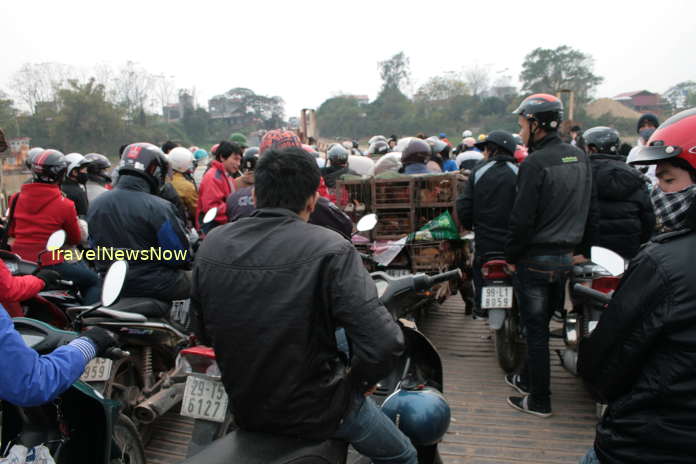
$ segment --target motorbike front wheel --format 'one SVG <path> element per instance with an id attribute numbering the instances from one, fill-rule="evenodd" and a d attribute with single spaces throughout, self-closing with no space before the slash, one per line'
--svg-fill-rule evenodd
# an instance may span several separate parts
<path id="1" fill-rule="evenodd" d="M 113 438 L 117 448 L 117 456 L 111 459 L 111 464 L 146 464 L 144 448 L 137 429 L 133 422 L 124 414 L 120 414 L 114 427 Z"/>
<path id="2" fill-rule="evenodd" d="M 516 371 L 523 361 L 524 351 L 524 345 L 519 342 L 519 333 L 518 320 L 513 315 L 509 315 L 505 319 L 502 327 L 495 331 L 495 350 L 497 359 L 500 366 L 506 373 L 511 373 Z"/>

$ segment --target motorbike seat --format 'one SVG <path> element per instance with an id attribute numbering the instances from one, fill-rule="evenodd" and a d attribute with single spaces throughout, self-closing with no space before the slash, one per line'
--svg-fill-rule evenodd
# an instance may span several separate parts
<path id="1" fill-rule="evenodd" d="M 217 440 L 197 454 L 188 459 L 180 464 L 228 464 L 232 462 L 251 464 L 333 464 L 346 463 L 347 443 L 339 440 L 313 441 L 285 436 L 237 430 Z"/>
<path id="2" fill-rule="evenodd" d="M 105 309 L 140 314 L 146 317 L 151 318 L 164 317 L 170 309 L 171 303 L 153 298 L 141 297 L 127 297 L 119 299 L 121 300 Z"/>

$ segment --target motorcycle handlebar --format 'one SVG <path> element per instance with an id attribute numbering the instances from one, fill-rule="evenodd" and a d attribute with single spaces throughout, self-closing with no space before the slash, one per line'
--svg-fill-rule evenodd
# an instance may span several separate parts
<path id="1" fill-rule="evenodd" d="M 104 355 L 104 357 L 114 360 L 125 358 L 129 356 L 130 356 L 130 352 L 126 351 L 123 350 L 117 347 L 112 347 L 107 349 Z"/>
<path id="2" fill-rule="evenodd" d="M 573 293 L 578 296 L 582 296 L 590 298 L 595 300 L 604 304 L 609 304 L 613 298 L 611 296 L 604 293 L 582 285 L 577 282 L 573 287 Z"/>
<path id="3" fill-rule="evenodd" d="M 71 287 L 75 284 L 74 283 L 73 281 L 65 280 L 58 280 L 55 282 L 59 285 L 67 287 Z"/>
<path id="4" fill-rule="evenodd" d="M 432 276 L 422 276 L 422 278 L 415 281 L 416 290 L 424 290 L 442 282 L 457 279 L 461 279 L 462 274 L 460 269 L 456 269 L 451 271 L 446 272 Z"/>

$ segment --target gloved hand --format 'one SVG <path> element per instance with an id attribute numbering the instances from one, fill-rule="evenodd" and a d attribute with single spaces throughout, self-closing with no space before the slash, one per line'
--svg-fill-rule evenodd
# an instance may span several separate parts
<path id="1" fill-rule="evenodd" d="M 33 274 L 40 279 L 44 281 L 45 285 L 43 290 L 50 290 L 59 288 L 57 281 L 61 279 L 60 274 L 56 271 L 48 269 L 40 269 Z"/>
<path id="2" fill-rule="evenodd" d="M 92 327 L 81 334 L 81 337 L 87 338 L 95 345 L 97 357 L 103 357 L 108 349 L 117 346 L 118 342 L 117 338 L 111 331 L 98 327 Z"/>

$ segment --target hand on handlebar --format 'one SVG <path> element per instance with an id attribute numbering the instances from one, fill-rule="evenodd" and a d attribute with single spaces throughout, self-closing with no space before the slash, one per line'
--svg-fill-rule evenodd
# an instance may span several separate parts
<path id="1" fill-rule="evenodd" d="M 57 289 L 61 287 L 59 282 L 61 277 L 59 273 L 53 270 L 43 268 L 39 269 L 35 272 L 35 276 L 42 280 L 44 283 L 44 291 Z"/>
<path id="2" fill-rule="evenodd" d="M 97 357 L 103 357 L 109 354 L 116 355 L 115 349 L 121 350 L 117 347 L 118 340 L 114 334 L 110 331 L 99 327 L 92 327 L 82 333 L 82 337 L 89 339 L 95 347 Z"/>

